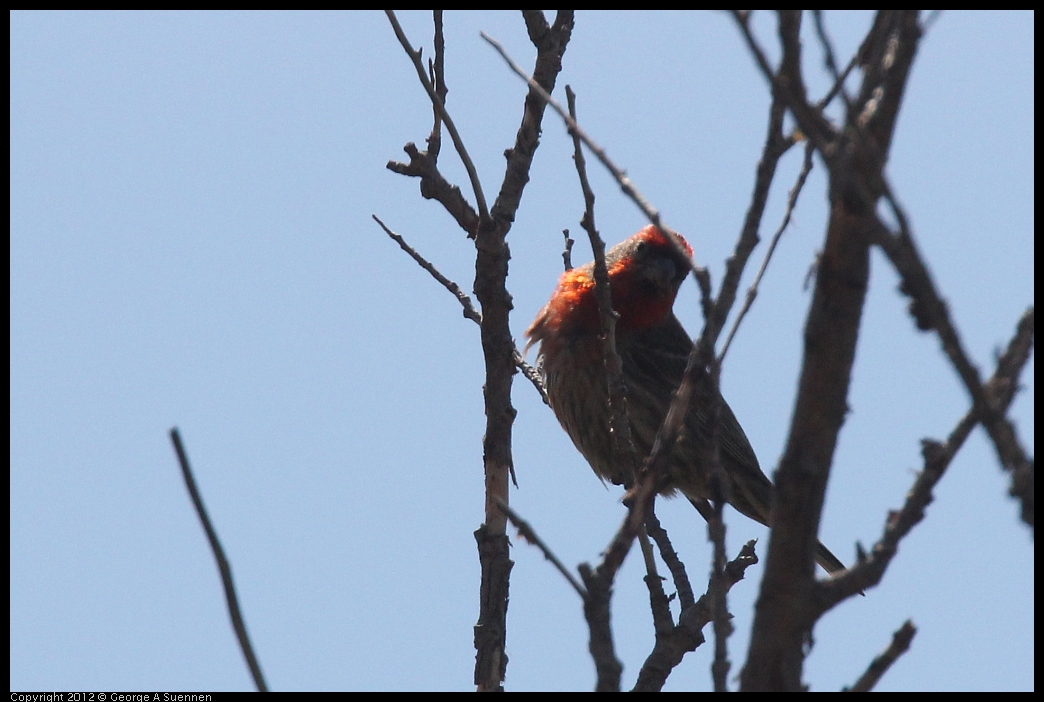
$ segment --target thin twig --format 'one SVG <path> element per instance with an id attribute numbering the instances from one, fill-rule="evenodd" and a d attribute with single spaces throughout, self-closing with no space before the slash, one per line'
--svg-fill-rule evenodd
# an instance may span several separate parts
<path id="1" fill-rule="evenodd" d="M 587 591 L 557 557 L 550 548 L 537 534 L 531 525 L 502 500 L 497 500 L 498 505 L 518 531 L 520 537 L 538 548 L 543 554 L 546 560 L 550 561 L 569 583 L 582 599 L 586 599 Z"/>
<path id="2" fill-rule="evenodd" d="M 170 429 L 170 436 L 179 461 L 183 477 L 198 516 L 202 524 L 219 569 L 231 621 L 241 649 L 248 665 L 256 687 L 259 692 L 268 691 L 259 663 L 252 647 L 240 609 L 235 589 L 230 565 L 225 555 L 219 539 L 212 525 L 195 482 L 177 427 Z"/>
<path id="3" fill-rule="evenodd" d="M 372 218 L 379 224 L 388 236 L 392 239 L 425 270 L 452 294 L 456 297 L 463 308 L 464 317 L 470 319 L 476 323 L 481 324 L 482 319 L 479 311 L 473 305 L 470 299 L 457 284 L 446 277 L 432 264 L 422 256 L 406 242 L 402 236 L 392 230 L 376 215 L 372 214 Z"/>
<path id="4" fill-rule="evenodd" d="M 652 544 L 647 533 L 643 527 L 638 534 L 638 539 L 642 553 L 644 563 L 646 567 L 647 576 L 655 576 L 658 580 L 662 580 L 658 574 L 655 559 L 655 555 L 652 549 Z"/>
<path id="5" fill-rule="evenodd" d="M 767 250 L 761 266 L 758 271 L 753 282 L 748 290 L 742 307 L 735 320 L 718 357 L 719 363 L 723 361 L 741 322 L 751 307 L 757 295 L 759 285 L 766 271 L 773 254 L 784 232 L 789 224 L 799 195 L 812 168 L 813 146 L 808 142 L 805 151 L 804 164 L 795 184 L 789 194 L 787 205 L 783 219 L 772 239 Z"/>
<path id="6" fill-rule="evenodd" d="M 741 230 L 732 254 L 726 261 L 726 271 L 711 315 L 707 315 L 707 322 L 701 336 L 710 347 L 715 346 L 730 312 L 735 302 L 743 273 L 754 250 L 760 242 L 759 231 L 779 161 L 794 143 L 793 137 L 784 135 L 783 130 L 786 107 L 782 96 L 775 95 L 770 106 L 765 141 L 755 171 L 754 187 Z"/>
<path id="7" fill-rule="evenodd" d="M 569 229 L 563 229 L 564 243 L 564 248 L 562 256 L 563 256 L 564 270 L 567 272 L 573 268 L 571 257 L 572 248 L 575 242 L 569 235 Z"/>
<path id="8" fill-rule="evenodd" d="M 893 638 L 887 649 L 874 659 L 863 674 L 850 689 L 846 687 L 846 691 L 855 692 L 871 692 L 881 678 L 900 656 L 908 650 L 911 642 L 917 630 L 909 619 L 893 634 Z"/>
<path id="9" fill-rule="evenodd" d="M 840 81 L 840 73 L 835 58 L 833 48 L 826 31 L 822 10 L 814 9 L 812 12 L 817 35 L 823 48 L 824 54 L 824 62 L 826 67 L 836 82 Z"/>
<path id="10" fill-rule="evenodd" d="M 372 218 L 380 225 L 387 235 L 391 238 L 425 270 L 431 274 L 438 282 L 457 298 L 463 308 L 463 316 L 481 325 L 481 315 L 473 305 L 469 297 L 461 289 L 459 285 L 447 278 L 432 264 L 422 256 L 405 241 L 403 237 L 392 230 L 376 215 L 372 214 Z M 550 405 L 542 380 L 538 371 L 525 361 L 521 353 L 516 346 L 515 353 L 515 364 L 530 381 L 541 396 L 544 403 Z"/>
<path id="11" fill-rule="evenodd" d="M 622 362 L 616 347 L 616 323 L 619 316 L 613 308 L 609 278 L 605 260 L 605 245 L 598 232 L 595 223 L 594 208 L 595 196 L 587 178 L 586 164 L 579 136 L 573 131 L 574 159 L 585 203 L 585 211 L 580 223 L 588 235 L 594 256 L 593 273 L 595 284 L 595 294 L 602 328 L 602 355 L 606 378 L 610 414 L 609 421 L 613 461 L 617 468 L 614 473 L 620 475 L 633 476 L 638 463 L 638 455 L 632 440 L 627 400 L 627 391 L 623 376 Z M 575 94 L 568 84 L 565 89 L 569 107 L 569 115 L 574 124 L 576 119 L 576 107 Z"/>
<path id="12" fill-rule="evenodd" d="M 834 80 L 834 84 L 824 97 L 816 105 L 822 111 L 839 93 L 849 111 L 851 111 L 851 101 L 844 88 L 844 84 L 851 72 L 862 58 L 862 47 L 854 53 L 844 71 L 838 72 L 834 51 L 824 24 L 821 10 L 812 10 L 817 33 L 824 51 L 824 61 Z"/>
<path id="13" fill-rule="evenodd" d="M 531 383 L 538 392 L 545 405 L 550 406 L 550 402 L 546 392 L 542 376 L 539 371 L 525 360 L 520 351 L 516 347 L 514 354 L 514 362 L 516 366 Z"/>
<path id="14" fill-rule="evenodd" d="M 484 194 L 474 165 L 466 149 L 454 123 L 447 110 L 439 94 L 427 75 L 421 60 L 421 51 L 413 49 L 395 15 L 394 11 L 386 10 L 386 14 L 400 43 L 412 61 L 419 78 L 431 101 L 449 132 L 459 156 L 468 173 L 475 195 L 481 221 L 488 221 L 489 215 Z"/>
<path id="15" fill-rule="evenodd" d="M 853 55 L 848 64 L 835 83 L 832 87 L 817 104 L 817 108 L 824 109 L 839 93 L 848 108 L 851 106 L 851 101 L 844 89 L 844 84 L 850 74 L 859 63 L 861 59 L 861 54 L 857 52 Z"/>

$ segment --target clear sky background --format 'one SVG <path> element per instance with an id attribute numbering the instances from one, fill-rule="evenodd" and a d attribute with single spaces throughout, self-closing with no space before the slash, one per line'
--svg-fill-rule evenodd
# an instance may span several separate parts
<path id="1" fill-rule="evenodd" d="M 209 510 L 230 557 L 248 626 L 270 686 L 275 690 L 472 689 L 479 570 L 473 533 L 482 520 L 483 365 L 477 326 L 463 318 L 458 304 L 371 221 L 374 212 L 470 293 L 475 249 L 440 206 L 420 198 L 417 182 L 384 169 L 409 140 L 422 145 L 432 123 L 429 103 L 382 13 L 11 13 L 11 688 L 19 690 L 238 690 L 252 687 L 226 615 L 218 574 L 180 477 L 167 432 L 179 425 Z M 969 351 L 985 377 L 1034 295 L 1034 14 L 951 12 L 938 17 L 920 47 L 900 116 L 888 171 Z M 769 92 L 730 19 L 724 14 L 579 13 L 556 93 L 570 83 L 579 95 L 579 119 L 695 249 L 718 285 L 748 204 L 768 111 Z M 834 609 L 819 624 L 804 676 L 814 690 L 834 690 L 854 681 L 907 617 L 919 628 L 911 649 L 883 679 L 880 690 L 1028 690 L 1034 687 L 1034 544 L 990 445 L 977 429 L 942 481 L 924 522 L 905 540 L 882 585 Z M 913 481 L 922 437 L 944 438 L 970 406 L 934 335 L 915 331 L 889 263 L 876 251 L 847 417 L 831 478 L 820 538 L 846 562 L 874 542 Z M 782 450 L 791 414 L 809 293 L 802 285 L 825 232 L 824 171 L 819 163 L 724 368 L 723 390 L 770 475 Z M 517 376 L 513 503 L 569 565 L 597 560 L 623 515 L 619 489 L 602 487 L 528 382 Z M 478 36 L 485 29 L 530 68 L 535 54 L 518 13 L 446 14 L 448 104 L 492 199 L 519 122 L 525 87 Z M 579 599 L 535 549 L 514 539 L 506 685 L 509 690 L 590 689 L 595 679 Z M 583 206 L 565 129 L 551 113 L 511 234 L 512 331 L 519 340 L 562 270 L 562 228 L 578 233 Z M 633 550 L 617 581 L 613 612 L 617 647 L 629 686 L 654 641 L 639 558 Z M 711 552 L 702 522 L 687 504 L 677 500 L 658 507 L 698 589 L 704 586 Z M 642 227 L 643 217 L 595 165 L 597 225 L 611 245 Z M 733 676 L 743 664 L 761 565 L 731 593 Z M 674 671 L 668 689 L 710 689 L 711 647 L 703 646 Z M 777 226 L 802 156 L 794 149 L 782 164 L 761 233 L 766 239 Z M 839 55 L 849 57 L 870 24 L 869 13 L 827 14 Z M 1011 412 L 1028 453 L 1034 448 L 1033 360 Z M 807 75 L 817 96 L 828 86 L 810 18 L 804 29 Z M 729 552 L 756 537 L 764 554 L 766 529 L 734 513 L 729 518 Z M 430 56 L 430 14 L 401 13 L 405 30 Z M 695 286 L 687 282 L 676 308 L 691 334 L 701 325 Z M 445 174 L 474 200 L 447 138 L 441 162 Z M 769 15 L 756 23 L 764 45 L 776 45 Z M 748 268 L 744 290 L 765 251 L 761 245 Z M 575 263 L 591 258 L 585 242 L 576 244 Z"/>

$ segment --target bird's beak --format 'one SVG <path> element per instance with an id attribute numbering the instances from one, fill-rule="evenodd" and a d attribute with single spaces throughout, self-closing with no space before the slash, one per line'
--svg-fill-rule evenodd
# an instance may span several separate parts
<path id="1" fill-rule="evenodd" d="M 649 261 L 646 272 L 649 279 L 655 284 L 658 289 L 665 290 L 669 290 L 675 288 L 685 278 L 681 274 L 675 261 L 667 257 L 658 257 Z"/>

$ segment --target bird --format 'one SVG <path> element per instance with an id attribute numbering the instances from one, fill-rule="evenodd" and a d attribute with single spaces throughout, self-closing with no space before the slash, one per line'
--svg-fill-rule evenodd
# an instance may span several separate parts
<path id="1" fill-rule="evenodd" d="M 691 246 L 678 235 L 684 254 L 656 225 L 649 225 L 605 252 L 613 308 L 618 315 L 615 340 L 622 367 L 632 441 L 641 462 L 647 458 L 681 379 L 694 344 L 673 311 L 676 295 L 690 268 Z M 615 461 L 610 431 L 608 387 L 603 359 L 602 328 L 595 291 L 593 262 L 564 272 L 550 299 L 527 330 L 526 350 L 538 343 L 537 367 L 541 370 L 550 404 L 559 422 L 600 479 L 629 487 L 634 481 L 629 468 Z M 709 468 L 700 461 L 711 441 L 710 412 L 716 398 L 720 404 L 720 422 L 717 436 L 721 466 L 727 481 L 727 502 L 745 516 L 769 527 L 773 484 L 762 471 L 754 451 L 732 409 L 707 382 L 698 384 L 669 460 L 669 481 L 660 493 L 669 497 L 680 492 L 696 502 L 712 498 Z M 817 562 L 830 574 L 844 570 L 846 566 L 819 541 L 815 554 Z"/>

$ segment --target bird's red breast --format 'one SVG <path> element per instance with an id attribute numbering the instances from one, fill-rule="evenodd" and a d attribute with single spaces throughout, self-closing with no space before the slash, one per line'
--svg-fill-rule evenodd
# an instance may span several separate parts
<path id="1" fill-rule="evenodd" d="M 623 334 L 639 331 L 661 323 L 670 313 L 679 287 L 688 271 L 692 248 L 678 235 L 678 240 L 686 248 L 685 257 L 657 227 L 648 225 L 630 238 L 611 248 L 606 255 L 613 307 L 619 315 L 617 330 Z M 601 325 L 595 293 L 593 262 L 563 273 L 553 295 L 526 332 L 530 344 L 550 339 L 600 333 Z"/>

